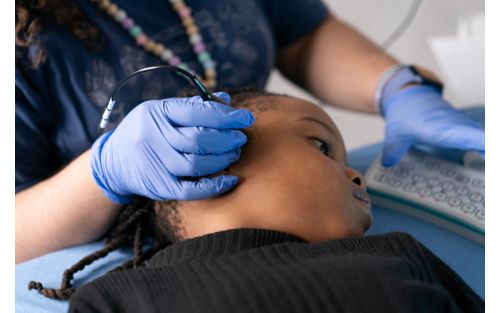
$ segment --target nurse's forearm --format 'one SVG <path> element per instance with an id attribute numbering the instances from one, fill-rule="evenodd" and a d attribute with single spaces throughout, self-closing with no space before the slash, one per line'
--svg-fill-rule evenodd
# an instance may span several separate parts
<path id="1" fill-rule="evenodd" d="M 330 16 L 310 35 L 286 48 L 280 53 L 279 60 L 280 70 L 293 80 L 307 89 L 323 101 L 338 106 L 365 112 L 375 112 L 374 95 L 377 83 L 383 72 L 399 61 L 388 54 L 354 29 L 337 19 Z"/>
<path id="2" fill-rule="evenodd" d="M 103 235 L 115 219 L 120 211 L 120 206 L 113 203 L 107 199 L 93 180 L 89 163 L 90 149 L 77 158 L 61 171 L 52 177 L 16 194 L 16 263 L 22 262 L 49 252 L 94 240 Z"/>

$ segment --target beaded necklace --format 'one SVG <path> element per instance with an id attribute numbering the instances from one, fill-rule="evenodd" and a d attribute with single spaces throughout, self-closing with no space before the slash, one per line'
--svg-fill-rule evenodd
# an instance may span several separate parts
<path id="1" fill-rule="evenodd" d="M 140 46 L 147 51 L 155 55 L 165 62 L 172 66 L 177 66 L 193 73 L 195 73 L 186 63 L 182 61 L 180 57 L 174 54 L 172 50 L 166 48 L 163 44 L 159 43 L 148 37 L 127 13 L 116 5 L 108 0 L 90 0 L 95 3 L 124 28 L 135 41 Z M 191 10 L 184 2 L 184 0 L 169 0 L 174 10 L 179 15 L 194 52 L 197 56 L 198 61 L 204 69 L 205 79 L 198 77 L 208 88 L 212 89 L 216 87 L 217 83 L 216 79 L 217 73 L 215 67 L 215 63 L 210 54 L 207 50 L 202 37 L 194 20 L 191 14 Z"/>

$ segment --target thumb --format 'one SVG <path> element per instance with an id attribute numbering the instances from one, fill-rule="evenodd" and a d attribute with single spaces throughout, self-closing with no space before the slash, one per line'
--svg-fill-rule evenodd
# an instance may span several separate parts
<path id="1" fill-rule="evenodd" d="M 183 195 L 179 195 L 178 200 L 198 200 L 215 197 L 220 195 L 230 190 L 235 187 L 239 180 L 237 176 L 227 175 L 221 175 L 211 178 L 203 178 L 196 181 L 187 181 L 185 180 L 180 182 Z"/>
<path id="2" fill-rule="evenodd" d="M 225 104 L 229 105 L 231 100 L 231 99 L 230 95 L 226 92 L 214 92 L 213 95 L 222 99 L 225 103 Z"/>
<path id="3" fill-rule="evenodd" d="M 396 138 L 388 138 L 384 144 L 382 160 L 382 165 L 385 167 L 390 167 L 395 165 L 399 163 L 403 157 L 412 145 L 413 141 L 409 139 Z"/>

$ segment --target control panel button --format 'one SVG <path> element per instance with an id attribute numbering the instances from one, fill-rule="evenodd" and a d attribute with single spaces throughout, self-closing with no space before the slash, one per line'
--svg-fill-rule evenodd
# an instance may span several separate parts
<path id="1" fill-rule="evenodd" d="M 465 212 L 466 213 L 474 213 L 475 209 L 476 211 L 476 206 L 474 204 L 468 203 L 466 203 L 462 205 L 461 210 Z"/>

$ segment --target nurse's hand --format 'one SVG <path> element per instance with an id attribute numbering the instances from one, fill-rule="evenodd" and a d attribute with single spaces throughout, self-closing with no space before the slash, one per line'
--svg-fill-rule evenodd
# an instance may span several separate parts
<path id="1" fill-rule="evenodd" d="M 216 173 L 228 167 L 240 157 L 241 148 L 248 139 L 239 129 L 251 126 L 255 119 L 249 111 L 242 109 L 235 109 L 227 105 L 203 100 L 197 96 L 189 98 L 173 98 L 147 101 L 139 105 L 129 113 L 114 131 L 110 131 L 97 139 L 92 148 L 91 164 L 93 177 L 108 198 L 116 203 L 125 204 L 131 201 L 134 195 L 140 195 L 157 200 L 195 200 L 217 196 L 233 188 L 239 180 L 236 176 L 224 175 L 196 180 L 182 178 L 208 175 Z M 230 103 L 229 93 L 217 93 L 217 95 Z"/>
<path id="2" fill-rule="evenodd" d="M 398 163 L 412 145 L 419 143 L 445 148 L 449 148 L 478 151 L 484 154 L 485 147 L 484 142 L 484 131 L 478 123 L 464 113 L 454 108 L 443 99 L 441 94 L 434 87 L 417 85 L 408 87 L 395 94 L 384 101 L 382 108 L 386 119 L 385 138 L 382 161 L 382 166 L 392 166 Z"/>

